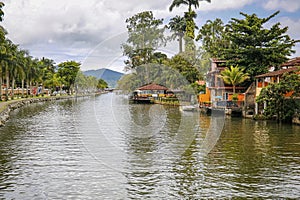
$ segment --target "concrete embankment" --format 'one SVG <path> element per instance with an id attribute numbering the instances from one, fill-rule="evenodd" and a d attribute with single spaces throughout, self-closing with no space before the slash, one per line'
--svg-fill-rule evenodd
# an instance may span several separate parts
<path id="1" fill-rule="evenodd" d="M 10 116 L 10 112 L 25 105 L 29 105 L 28 104 L 41 102 L 58 100 L 74 98 L 74 96 L 56 96 L 54 97 L 49 97 L 33 98 L 21 99 L 3 102 L 0 102 L 0 127 L 5 125 Z"/>

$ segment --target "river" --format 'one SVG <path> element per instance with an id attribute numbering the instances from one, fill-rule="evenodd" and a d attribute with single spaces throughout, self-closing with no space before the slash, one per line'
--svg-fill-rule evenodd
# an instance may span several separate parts
<path id="1" fill-rule="evenodd" d="M 218 115 L 208 116 L 197 113 L 182 112 L 175 106 L 129 104 L 126 96 L 111 93 L 100 96 L 52 102 L 37 103 L 12 111 L 10 120 L 0 130 L 0 199 L 189 199 L 259 198 L 270 199 L 300 198 L 300 126 L 282 124 L 266 121 L 255 121 L 250 119 L 230 118 Z"/>

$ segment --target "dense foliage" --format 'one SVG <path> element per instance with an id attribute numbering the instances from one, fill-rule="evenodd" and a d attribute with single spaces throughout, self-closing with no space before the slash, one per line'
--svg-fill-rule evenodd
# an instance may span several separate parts
<path id="1" fill-rule="evenodd" d="M 0 25 L 0 95 L 0 101 L 3 99 L 1 94 L 5 93 L 4 99 L 8 100 L 9 98 L 13 99 L 15 95 L 15 88 L 21 88 L 21 96 L 24 97 L 35 94 L 37 95 L 42 94 L 45 88 L 55 91 L 64 89 L 72 93 L 74 89 L 75 80 L 80 70 L 80 63 L 73 61 L 62 62 L 56 66 L 53 60 L 46 58 L 33 58 L 28 51 L 21 48 L 6 37 L 7 31 Z M 5 3 L 0 2 L 0 23 L 3 19 L 4 13 L 2 9 Z M 34 92 L 34 88 L 42 88 L 42 90 L 38 92 Z M 95 82 L 89 85 L 97 85 L 98 80 L 92 80 Z M 92 79 L 85 76 L 83 80 Z"/>
<path id="2" fill-rule="evenodd" d="M 122 44 L 123 54 L 129 58 L 125 62 L 127 70 L 132 69 L 140 65 L 145 64 L 151 62 L 155 50 L 160 47 L 165 45 L 166 39 L 163 33 L 165 28 L 160 26 L 163 24 L 163 19 L 156 19 L 151 11 L 146 11 L 137 14 L 127 19 L 126 19 L 128 34 L 128 38 L 126 43 Z"/>
<path id="3" fill-rule="evenodd" d="M 225 26 L 219 18 L 214 21 L 208 21 L 200 30 L 197 38 L 202 40 L 205 51 L 206 50 L 214 57 L 224 59 L 228 61 L 228 64 L 234 65 L 239 65 L 240 67 L 245 69 L 245 72 L 249 73 L 251 80 L 253 81 L 255 76 L 267 72 L 269 67 L 272 66 L 277 67 L 287 60 L 289 56 L 293 53 L 292 47 L 299 41 L 291 39 L 287 34 L 288 27 L 281 28 L 281 24 L 279 22 L 273 25 L 269 28 L 265 25 L 279 13 L 278 11 L 268 17 L 264 18 L 260 18 L 255 14 L 248 15 L 244 13 L 239 13 L 245 18 L 241 19 L 234 18 L 227 24 Z"/>
<path id="4" fill-rule="evenodd" d="M 188 6 L 188 11 L 184 13 L 185 29 L 184 33 L 185 47 L 185 51 L 195 51 L 196 49 L 194 42 L 195 36 L 195 29 L 197 29 L 198 28 L 194 20 L 197 16 L 196 12 L 193 9 L 192 11 L 192 7 L 195 7 L 196 10 L 199 6 L 199 1 L 206 1 L 210 3 L 212 1 L 208 0 L 173 0 L 173 1 L 169 8 L 169 11 L 171 11 L 175 8 L 173 7 L 178 7 L 182 5 L 184 5 Z"/>
<path id="5" fill-rule="evenodd" d="M 280 83 L 274 84 L 270 84 L 265 88 L 261 92 L 257 100 L 258 103 L 265 103 L 266 107 L 263 114 L 268 118 L 271 119 L 276 116 L 277 121 L 291 122 L 292 118 L 296 112 L 296 111 L 300 109 L 300 102 L 295 99 L 295 97 L 300 97 L 300 78 L 299 74 L 285 74 L 281 79 Z M 286 95 L 290 92 L 290 96 Z"/>
<path id="6" fill-rule="evenodd" d="M 230 66 L 230 68 L 226 67 L 221 73 L 221 76 L 225 83 L 233 86 L 233 93 L 235 94 L 236 85 L 243 83 L 243 82 L 249 78 L 248 74 L 243 72 L 245 70 L 243 69 L 242 69 L 237 66 Z"/>

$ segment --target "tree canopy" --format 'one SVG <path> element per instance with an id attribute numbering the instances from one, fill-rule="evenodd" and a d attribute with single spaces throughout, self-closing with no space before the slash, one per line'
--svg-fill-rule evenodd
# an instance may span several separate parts
<path id="1" fill-rule="evenodd" d="M 145 64 L 150 62 L 153 54 L 156 49 L 166 44 L 166 39 L 163 34 L 165 27 L 161 25 L 163 24 L 163 19 L 156 19 L 151 11 L 146 11 L 137 14 L 127 19 L 126 19 L 128 34 L 128 38 L 126 43 L 122 45 L 123 50 L 123 54 L 129 58 L 125 62 L 127 69 L 134 68 L 142 64 Z"/>
<path id="2" fill-rule="evenodd" d="M 202 40 L 203 48 L 214 57 L 227 60 L 227 64 L 232 65 L 238 65 L 246 70 L 247 74 L 248 72 L 252 81 L 256 75 L 266 73 L 271 66 L 277 67 L 286 61 L 290 55 L 294 52 L 293 47 L 299 40 L 291 39 L 287 33 L 288 27 L 281 27 L 280 22 L 273 24 L 269 29 L 266 25 L 272 19 L 280 13 L 278 11 L 267 17 L 263 18 L 258 17 L 256 14 L 251 14 L 240 13 L 244 18 L 242 19 L 232 18 L 228 24 L 224 25 L 220 19 L 216 19 L 215 21 L 208 21 L 200 30 L 197 39 Z"/>
<path id="3" fill-rule="evenodd" d="M 264 87 L 256 101 L 259 103 L 265 103 L 266 107 L 263 114 L 266 118 L 271 119 L 275 116 L 278 122 L 283 121 L 287 122 L 291 122 L 294 115 L 296 111 L 300 109 L 300 105 L 299 101 L 296 101 L 295 98 L 300 96 L 300 78 L 299 74 L 292 73 L 294 74 L 284 74 L 280 82 L 281 83 L 273 84 L 269 84 L 265 89 Z M 287 93 L 292 93 L 290 97 L 286 97 Z"/>
<path id="4" fill-rule="evenodd" d="M 268 17 L 264 18 L 260 18 L 255 14 L 248 15 L 244 13 L 240 13 L 245 19 L 240 19 L 232 18 L 232 19 L 227 26 L 227 35 L 231 45 L 223 50 L 223 56 L 229 63 L 240 66 L 246 69 L 245 71 L 250 74 L 250 76 L 253 80 L 255 76 L 264 73 L 266 73 L 271 66 L 278 66 L 285 62 L 293 52 L 292 48 L 298 41 L 291 39 L 287 33 L 288 27 L 280 28 L 281 24 L 279 22 L 273 25 L 269 28 L 265 28 L 266 23 L 280 13 L 278 11 Z"/>
<path id="5" fill-rule="evenodd" d="M 226 30 L 225 25 L 221 19 L 218 18 L 213 21 L 211 20 L 207 20 L 207 21 L 201 28 L 196 39 L 197 41 L 201 40 L 203 49 L 208 53 L 214 58 L 221 58 L 222 56 L 221 49 L 229 47 L 229 43 L 225 36 Z"/>
<path id="6" fill-rule="evenodd" d="M 58 69 L 57 73 L 59 77 L 63 80 L 63 82 L 67 88 L 71 90 L 72 92 L 72 87 L 73 89 L 74 85 L 76 78 L 78 72 L 79 72 L 81 64 L 75 61 L 65 61 L 67 62 L 63 62 L 58 65 Z"/>
<path id="7" fill-rule="evenodd" d="M 183 51 L 183 40 L 184 34 L 186 30 L 186 22 L 185 18 L 177 15 L 175 17 L 171 18 L 169 22 L 168 27 L 173 33 L 170 38 L 172 40 L 176 39 L 178 36 L 179 46 L 179 53 L 182 53 Z"/>
<path id="8" fill-rule="evenodd" d="M 243 82 L 249 78 L 248 74 L 243 72 L 244 70 L 245 69 L 241 69 L 237 66 L 230 66 L 230 68 L 226 67 L 224 71 L 221 72 L 221 76 L 225 83 L 233 86 L 233 93 L 235 93 L 236 85 L 243 83 Z"/>

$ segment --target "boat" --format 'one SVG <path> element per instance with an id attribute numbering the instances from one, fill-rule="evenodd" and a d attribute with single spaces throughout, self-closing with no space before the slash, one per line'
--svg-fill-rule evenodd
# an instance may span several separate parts
<path id="1" fill-rule="evenodd" d="M 180 110 L 183 112 L 191 112 L 198 111 L 198 107 L 199 109 L 198 105 L 182 105 L 181 107 L 180 105 Z"/>

